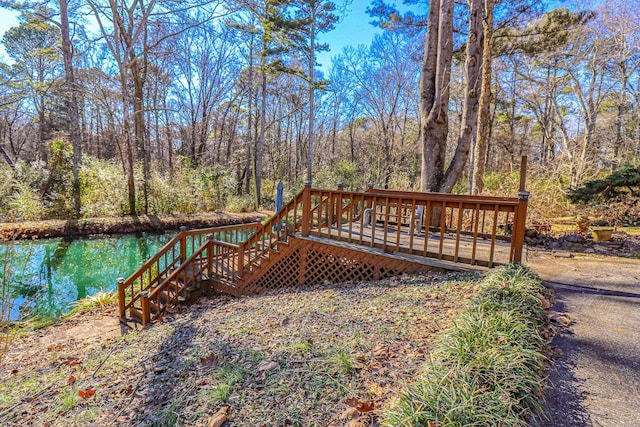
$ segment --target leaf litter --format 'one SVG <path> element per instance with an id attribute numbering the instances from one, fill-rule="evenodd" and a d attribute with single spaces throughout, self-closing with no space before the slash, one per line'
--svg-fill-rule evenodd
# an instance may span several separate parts
<path id="1" fill-rule="evenodd" d="M 149 328 L 119 337 L 95 338 L 70 337 L 52 347 L 50 338 L 69 325 L 57 325 L 34 334 L 16 338 L 0 369 L 0 424 L 25 426 L 110 425 L 259 426 L 378 426 L 378 412 L 416 375 L 427 360 L 433 335 L 447 325 L 460 306 L 474 291 L 477 278 L 469 274 L 433 274 L 392 278 L 376 282 L 310 287 L 240 299 L 223 296 L 202 299 L 193 305 L 182 307 Z M 80 316 L 76 322 L 92 322 L 97 313 Z"/>

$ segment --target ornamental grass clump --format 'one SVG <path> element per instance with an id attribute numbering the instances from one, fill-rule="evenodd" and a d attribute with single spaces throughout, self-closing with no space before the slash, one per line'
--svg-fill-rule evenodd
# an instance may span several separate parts
<path id="1" fill-rule="evenodd" d="M 541 383 L 544 373 L 544 342 L 539 333 L 545 321 L 545 314 L 542 303 L 544 288 L 539 278 L 527 268 L 520 265 L 508 265 L 491 271 L 486 275 L 477 292 L 460 314 L 453 319 L 451 327 L 441 334 L 423 375 L 413 384 L 408 386 L 391 408 L 385 413 L 384 426 L 526 426 L 529 416 L 538 409 L 542 390 Z"/>

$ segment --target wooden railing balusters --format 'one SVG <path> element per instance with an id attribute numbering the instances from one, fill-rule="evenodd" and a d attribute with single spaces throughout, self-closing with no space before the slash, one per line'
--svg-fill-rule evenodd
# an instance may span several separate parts
<path id="1" fill-rule="evenodd" d="M 462 229 L 463 209 L 463 204 L 461 201 L 458 206 L 458 212 L 456 228 L 456 240 L 455 245 L 454 262 L 458 262 L 459 249 L 460 241 L 460 237 Z"/>
<path id="2" fill-rule="evenodd" d="M 376 196 L 373 197 L 371 212 L 370 219 L 371 217 L 371 236 L 370 247 L 374 247 L 375 235 L 375 231 L 377 224 L 377 213 Z"/>
<path id="3" fill-rule="evenodd" d="M 400 245 L 401 229 L 401 221 L 399 217 L 398 217 L 397 221 L 396 240 L 396 245 L 395 252 L 399 252 Z M 398 206 L 402 206 L 400 199 L 398 202 Z M 408 228 L 411 229 L 411 228 L 412 227 Z M 411 217 L 410 220 L 411 222 Z"/>
<path id="4" fill-rule="evenodd" d="M 425 234 L 424 238 L 423 257 L 427 257 L 428 244 L 429 238 L 429 230 L 431 225 L 432 215 L 432 205 L 431 200 L 427 200 L 425 211 Z"/>
<path id="5" fill-rule="evenodd" d="M 365 216 L 365 212 L 367 208 L 368 205 L 365 201 L 365 195 L 362 195 L 362 210 L 360 213 L 360 217 L 359 244 L 361 245 L 363 244 L 363 240 Z"/>
<path id="6" fill-rule="evenodd" d="M 416 229 L 416 216 L 417 212 L 416 199 L 412 199 L 411 204 L 411 215 L 409 227 L 409 254 L 413 254 L 413 247 L 414 237 L 415 233 L 418 233 L 422 230 Z M 399 247 L 395 250 L 399 251 Z"/>
<path id="7" fill-rule="evenodd" d="M 446 225 L 446 202 L 442 201 L 441 203 L 441 207 L 440 230 L 440 238 L 438 255 L 438 259 L 442 259 L 443 252 L 444 238 L 445 231 Z"/>
<path id="8" fill-rule="evenodd" d="M 349 205 L 348 218 L 348 241 L 351 242 L 353 241 L 353 234 L 352 236 L 354 217 L 354 213 L 357 209 L 355 197 L 351 196 L 350 195 L 348 207 Z"/>
<path id="9" fill-rule="evenodd" d="M 480 204 L 476 202 L 474 214 L 472 214 L 473 230 L 473 241 L 472 245 L 471 264 L 475 264 L 476 260 L 476 254 L 478 234 L 480 209 Z"/>
<path id="10" fill-rule="evenodd" d="M 383 249 L 386 253 L 387 247 L 388 228 L 389 220 L 390 208 L 389 197 L 386 197 L 385 202 L 384 215 L 383 236 Z"/>
<path id="11" fill-rule="evenodd" d="M 491 237 L 490 251 L 489 262 L 489 267 L 493 267 L 494 254 L 495 248 L 495 238 L 497 233 L 497 229 L 499 209 L 499 205 L 496 204 L 494 208 L 493 221 L 493 225 Z"/>

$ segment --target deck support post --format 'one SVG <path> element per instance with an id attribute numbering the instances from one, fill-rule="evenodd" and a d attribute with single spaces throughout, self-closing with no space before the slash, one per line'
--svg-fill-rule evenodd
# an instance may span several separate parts
<path id="1" fill-rule="evenodd" d="M 140 294 L 141 305 L 142 315 L 142 326 L 145 327 L 149 325 L 150 321 L 150 310 L 149 291 L 142 291 Z"/>
<path id="2" fill-rule="evenodd" d="M 244 275 L 244 263 L 245 243 L 243 242 L 239 242 L 238 245 L 238 260 L 237 275 L 238 279 L 242 279 Z"/>
<path id="3" fill-rule="evenodd" d="M 302 223 L 301 232 L 302 236 L 309 236 L 310 231 L 311 217 L 311 182 L 307 181 L 303 190 L 303 196 L 302 219 Z"/>
<path id="4" fill-rule="evenodd" d="M 208 245 L 207 250 L 207 277 L 210 279 L 212 275 L 213 271 L 213 246 L 214 234 L 210 232 L 207 236 Z"/>
<path id="5" fill-rule="evenodd" d="M 186 226 L 182 226 L 179 228 L 181 237 L 180 240 L 180 260 L 181 264 L 185 259 L 186 261 L 186 236 L 185 231 L 186 233 L 187 228 Z"/>
<path id="6" fill-rule="evenodd" d="M 527 156 L 522 156 L 521 158 L 520 173 L 519 189 L 520 193 L 525 191 L 526 183 L 527 160 Z"/>
<path id="7" fill-rule="evenodd" d="M 530 193 L 526 191 L 519 191 L 519 202 L 514 220 L 511 251 L 512 257 L 512 262 L 519 263 L 522 261 L 522 257 L 525 233 L 527 206 Z"/>
<path id="8" fill-rule="evenodd" d="M 125 316 L 125 287 L 124 285 L 125 279 L 121 277 L 120 276 L 117 280 L 118 296 L 119 316 L 122 320 Z"/>

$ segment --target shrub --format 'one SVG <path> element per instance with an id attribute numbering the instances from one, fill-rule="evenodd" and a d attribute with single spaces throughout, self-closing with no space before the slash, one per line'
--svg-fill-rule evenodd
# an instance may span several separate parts
<path id="1" fill-rule="evenodd" d="M 383 426 L 425 426 L 429 425 L 448 426 L 526 426 L 528 417 L 538 408 L 544 371 L 543 342 L 538 332 L 545 321 L 542 299 L 544 289 L 539 278 L 522 265 L 511 265 L 492 270 L 485 278 L 476 294 L 469 302 L 462 313 L 455 317 L 450 328 L 440 335 L 431 362 L 416 383 L 407 387 L 391 409 L 386 412 Z"/>
<path id="2" fill-rule="evenodd" d="M 602 225 L 615 225 L 620 224 L 635 225 L 640 223 L 640 166 L 625 165 L 603 178 L 588 181 L 581 187 L 570 191 L 569 199 L 583 210 L 583 215 L 594 218 L 596 223 Z"/>
<path id="3" fill-rule="evenodd" d="M 45 206 L 39 193 L 34 189 L 25 184 L 15 184 L 13 193 L 8 198 L 6 205 L 9 215 L 18 221 L 33 221 L 42 219 L 45 214 Z"/>
<path id="4" fill-rule="evenodd" d="M 82 217 L 118 216 L 123 215 L 126 211 L 128 196 L 126 178 L 121 166 L 107 160 L 102 160 L 85 156 L 80 174 Z"/>
<path id="5" fill-rule="evenodd" d="M 531 194 L 528 206 L 527 221 L 535 223 L 547 223 L 552 218 L 564 216 L 573 211 L 570 203 L 567 197 L 562 177 L 537 172 L 533 169 L 528 175 L 526 188 Z M 519 172 L 503 173 L 490 172 L 484 176 L 485 188 L 483 193 L 488 195 L 517 197 L 519 187 Z"/>
<path id="6" fill-rule="evenodd" d="M 229 196 L 227 201 L 226 210 L 230 212 L 247 212 L 253 210 L 254 206 L 254 202 L 252 196 L 248 195 L 237 196 Z"/>

